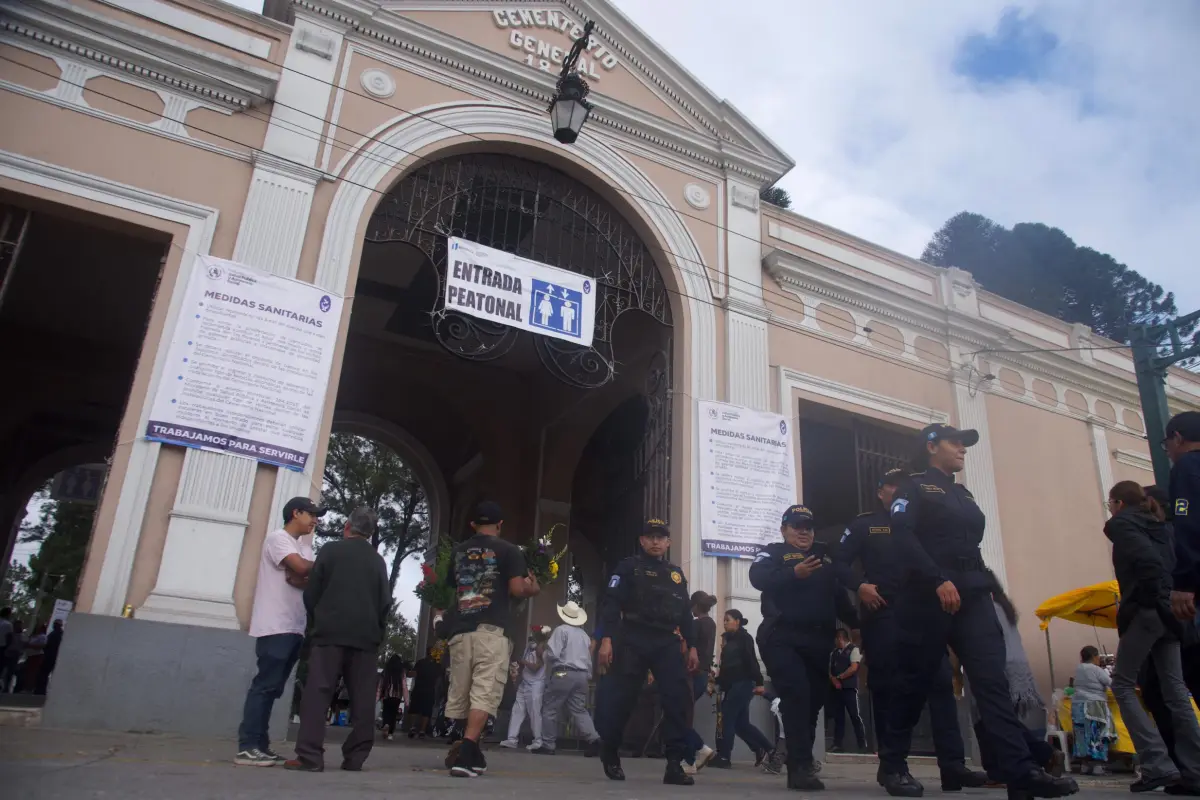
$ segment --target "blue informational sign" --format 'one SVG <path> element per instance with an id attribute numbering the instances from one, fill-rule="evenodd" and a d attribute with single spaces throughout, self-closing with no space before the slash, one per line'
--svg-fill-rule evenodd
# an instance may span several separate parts
<path id="1" fill-rule="evenodd" d="M 529 322 L 534 327 L 555 332 L 562 335 L 581 339 L 583 298 L 582 292 L 563 286 L 535 279 L 532 282 L 530 314 Z"/>

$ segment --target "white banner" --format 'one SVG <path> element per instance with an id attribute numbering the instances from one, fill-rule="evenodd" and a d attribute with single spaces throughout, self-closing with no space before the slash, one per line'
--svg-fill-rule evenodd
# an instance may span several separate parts
<path id="1" fill-rule="evenodd" d="M 499 250 L 451 236 L 448 240 L 448 261 L 446 271 L 445 308 L 475 317 L 585 346 L 591 346 L 595 319 L 596 288 L 594 280 L 585 276 L 536 262 Z"/>
<path id="2" fill-rule="evenodd" d="M 343 300 L 311 284 L 264 273 L 228 260 L 199 256 L 171 342 L 165 368 L 145 434 L 150 440 L 227 452 L 302 471 L 313 448 L 324 403 Z"/>
<path id="3" fill-rule="evenodd" d="M 73 608 L 73 602 L 59 599 L 55 601 L 52 615 L 49 621 L 48 626 L 52 629 L 54 622 L 61 620 L 65 622 Z"/>
<path id="4" fill-rule="evenodd" d="M 710 401 L 699 401 L 701 498 L 701 526 L 702 552 L 706 555 L 751 559 L 766 544 L 779 540 L 782 512 L 796 502 L 796 479 L 790 422 L 782 415 Z"/>

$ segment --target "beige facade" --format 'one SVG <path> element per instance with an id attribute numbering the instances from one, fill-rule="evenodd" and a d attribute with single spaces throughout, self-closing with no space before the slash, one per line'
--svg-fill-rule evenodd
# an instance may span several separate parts
<path id="1" fill-rule="evenodd" d="M 581 400 L 535 371 L 444 362 L 389 336 L 384 319 L 395 307 L 355 293 L 363 280 L 387 282 L 388 263 L 372 261 L 363 241 L 382 197 L 423 166 L 470 154 L 505 154 L 552 167 L 609 202 L 651 253 L 671 301 L 670 514 L 676 532 L 676 556 L 692 583 L 751 616 L 758 608 L 745 563 L 700 556 L 695 403 L 712 399 L 807 419 L 825 409 L 900 432 L 940 420 L 981 431 L 964 477 L 989 518 L 984 555 L 1012 590 L 1030 654 L 1045 652 L 1031 609 L 1051 594 L 1112 577 L 1102 526 L 1104 491 L 1119 478 L 1153 482 L 1129 353 L 1090 333 L 986 293 L 964 271 L 937 269 L 759 201 L 757 193 L 789 170 L 790 158 L 726 102 L 716 98 L 604 0 L 512 4 L 463 0 L 393 0 L 381 3 L 304 0 L 268 6 L 285 23 L 205 0 L 20 1 L 0 8 L 0 202 L 122 224 L 142 239 L 167 243 L 119 427 L 76 608 L 109 617 L 132 605 L 137 619 L 234 629 L 247 627 L 261 540 L 291 495 L 318 493 L 323 452 L 300 474 L 223 454 L 165 446 L 141 438 L 186 279 L 201 253 L 307 281 L 347 298 L 318 440 L 336 429 L 370 434 L 400 451 L 423 478 L 438 535 L 462 528 L 465 510 L 482 492 L 500 496 L 515 538 L 568 521 L 590 484 L 578 474 L 595 432 L 641 386 L 663 327 L 633 322 L 617 343 L 622 366 L 615 380 Z M 545 110 L 554 79 L 543 63 L 561 59 L 574 25 L 595 19 L 598 33 L 584 63 L 596 108 L 576 145 L 554 143 Z M 37 485 L 79 453 L 34 453 L 4 488 L 3 509 L 10 518 Z M 1059 624 L 1051 630 L 1063 665 L 1083 643 L 1116 644 L 1112 634 Z M 1172 371 L 1168 391 L 1172 410 L 1200 407 L 1200 379 Z M 600 543 L 572 534 L 568 542 L 598 570 Z M 804 485 L 805 441 L 797 424 L 797 469 Z M 550 614 L 549 592 L 533 613 Z M 484 386 L 489 415 L 477 413 Z"/>

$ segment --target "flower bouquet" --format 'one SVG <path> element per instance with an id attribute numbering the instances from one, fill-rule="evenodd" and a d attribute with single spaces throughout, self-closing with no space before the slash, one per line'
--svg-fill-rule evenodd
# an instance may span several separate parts
<path id="1" fill-rule="evenodd" d="M 546 535 L 527 544 L 522 548 L 528 569 L 542 586 L 552 583 L 559 575 L 561 561 L 566 554 L 567 550 L 565 546 L 558 553 L 553 552 L 553 536 L 558 527 L 566 527 L 559 523 L 550 529 Z"/>
<path id="2" fill-rule="evenodd" d="M 444 611 L 456 606 L 456 589 L 447 582 L 452 552 L 452 547 L 448 539 L 443 539 L 439 544 L 432 563 L 426 561 L 422 566 L 422 578 L 413 592 L 422 600 L 434 609 Z"/>

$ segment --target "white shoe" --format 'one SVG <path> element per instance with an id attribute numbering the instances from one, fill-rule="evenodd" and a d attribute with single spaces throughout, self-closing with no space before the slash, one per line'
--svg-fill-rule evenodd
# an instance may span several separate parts
<path id="1" fill-rule="evenodd" d="M 544 746 L 540 740 L 536 740 L 529 744 L 526 749 L 530 751 L 536 750 L 541 748 Z"/>
<path id="2" fill-rule="evenodd" d="M 682 766 L 683 772 L 688 775 L 695 775 L 698 770 L 697 766 L 694 764 L 690 764 L 684 763 Z"/>
<path id="3" fill-rule="evenodd" d="M 500 748 L 511 749 L 518 749 L 519 745 L 518 741 L 510 739 L 506 739 L 499 744 Z"/>
<path id="4" fill-rule="evenodd" d="M 710 747 L 706 745 L 696 752 L 694 767 L 694 771 L 698 771 L 708 764 L 708 763 L 715 755 L 715 751 Z"/>

